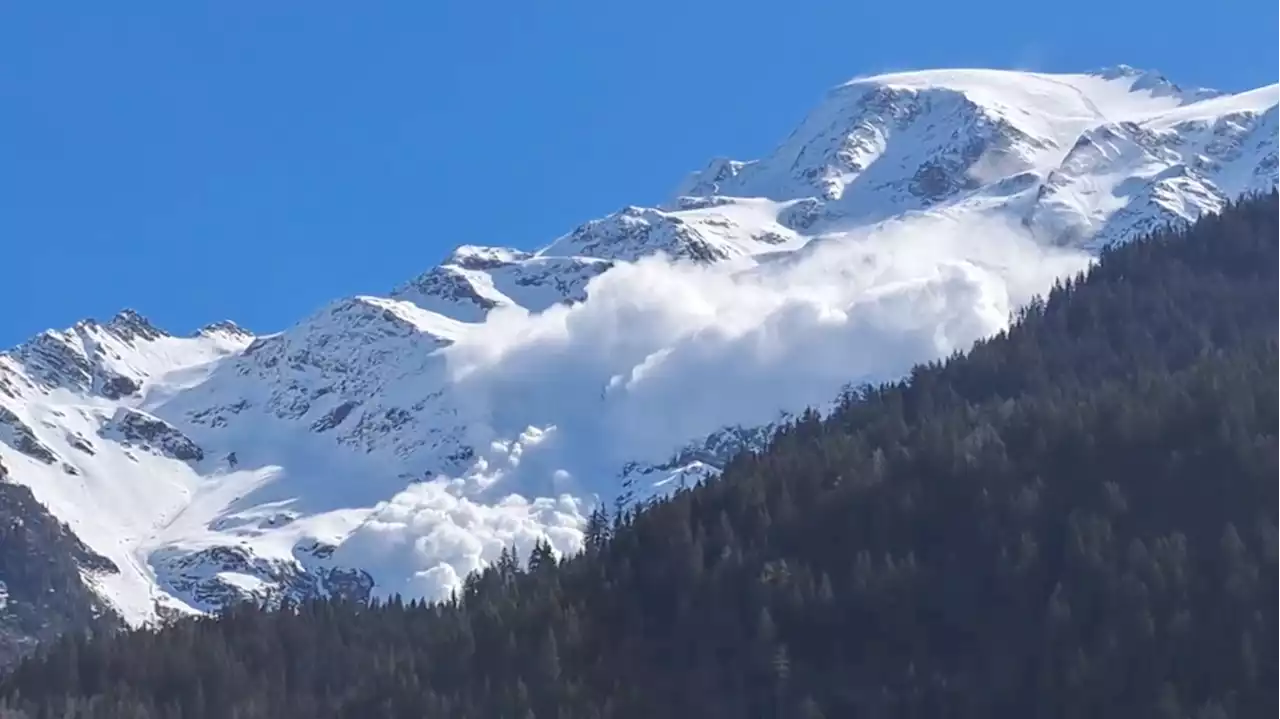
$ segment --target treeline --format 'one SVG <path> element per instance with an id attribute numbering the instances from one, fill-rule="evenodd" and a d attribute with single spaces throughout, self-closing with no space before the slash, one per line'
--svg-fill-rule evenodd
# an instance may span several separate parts
<path id="1" fill-rule="evenodd" d="M 623 516 L 593 515 L 585 553 L 563 562 L 539 545 L 525 563 L 510 556 L 469 580 L 461 597 L 442 604 L 316 602 L 272 612 L 240 605 L 213 619 L 184 621 L 160 631 L 65 639 L 21 664 L 0 686 L 9 717 L 300 718 L 496 717 L 522 719 L 818 717 L 1133 717 L 1214 719 L 1277 716 L 1277 195 L 1238 202 L 1217 216 L 1106 251 L 1100 265 L 1026 308 L 1012 329 L 944 362 L 917 367 L 905 381 L 851 392 L 828 418 L 810 412 L 780 433 L 767 451 L 736 457 L 720 478 Z"/>

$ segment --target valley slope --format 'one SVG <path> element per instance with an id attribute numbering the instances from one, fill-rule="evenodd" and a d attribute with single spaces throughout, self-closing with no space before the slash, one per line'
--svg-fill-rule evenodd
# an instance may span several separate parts
<path id="1" fill-rule="evenodd" d="M 110 608 L 131 624 L 216 608 L 234 599 L 383 594 L 441 597 L 507 547 L 547 540 L 560 553 L 580 548 L 584 519 L 594 502 L 640 498 L 715 472 L 733 452 L 762 443 L 779 417 L 828 402 L 849 384 L 895 377 L 915 363 L 947 355 L 1004 328 L 1014 310 L 1056 279 L 1082 270 L 1106 244 L 1219 210 L 1232 198 L 1277 186 L 1277 85 L 1239 94 L 1183 89 L 1153 73 L 1122 67 L 1086 74 L 1053 75 L 986 70 L 924 71 L 857 79 L 834 89 L 770 155 L 750 163 L 719 158 L 685 180 L 668 204 L 630 208 L 581 225 L 537 251 L 464 245 L 437 266 L 380 296 L 342 298 L 281 332 L 258 336 L 225 321 L 188 336 L 170 336 L 133 311 L 43 334 L 0 356 L 0 461 L 85 547 L 82 577 Z"/>

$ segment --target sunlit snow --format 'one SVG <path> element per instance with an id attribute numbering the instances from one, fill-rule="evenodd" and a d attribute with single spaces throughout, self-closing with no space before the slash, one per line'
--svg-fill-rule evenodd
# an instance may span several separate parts
<path id="1" fill-rule="evenodd" d="M 256 337 L 225 324 L 182 338 L 159 333 L 135 315 L 46 334 L 0 357 L 0 455 L 13 476 L 119 571 L 85 576 L 129 622 L 144 623 L 167 611 L 206 611 L 229 599 L 324 591 L 330 569 L 367 571 L 377 593 L 440 597 L 512 545 L 524 555 L 539 539 L 566 553 L 579 549 L 584 516 L 625 491 L 666 492 L 682 472 L 714 473 L 716 456 L 684 450 L 727 428 L 763 426 L 808 406 L 825 406 L 846 384 L 897 377 L 913 363 L 947 355 L 1004 328 L 1017 307 L 1061 277 L 1085 268 L 1100 245 L 1172 220 L 1195 218 L 1241 193 L 1276 186 L 1277 86 L 1235 95 L 1181 89 L 1153 74 L 1120 68 L 1093 74 L 1059 75 L 973 70 L 902 73 L 856 80 L 835 89 L 774 152 L 757 162 L 717 161 L 685 182 L 667 207 L 631 208 L 583 225 L 536 252 L 463 246 L 431 270 L 382 296 L 339 299 L 283 331 Z"/>

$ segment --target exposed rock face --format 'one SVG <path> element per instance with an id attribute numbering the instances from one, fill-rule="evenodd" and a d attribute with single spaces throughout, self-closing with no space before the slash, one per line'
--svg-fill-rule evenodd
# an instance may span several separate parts
<path id="1" fill-rule="evenodd" d="M 640 257 L 662 251 L 674 258 L 705 262 L 727 259 L 730 255 L 729 249 L 719 245 L 702 236 L 698 229 L 677 215 L 651 209 L 631 206 L 605 218 L 583 224 L 548 247 L 547 252 L 561 255 L 598 257 L 614 261 L 634 261 Z"/>
<path id="2" fill-rule="evenodd" d="M 28 377 L 46 389 L 62 388 L 93 393 L 109 399 L 119 399 L 136 394 L 146 373 L 130 366 L 124 355 L 131 348 L 168 337 L 133 310 L 124 310 L 103 326 L 92 320 L 83 320 L 67 331 L 47 331 L 14 350 L 12 355 L 21 362 Z"/>
<path id="3" fill-rule="evenodd" d="M 355 408 L 359 406 L 359 403 L 354 401 L 348 401 L 336 406 L 312 424 L 311 429 L 316 432 L 323 432 L 332 429 L 341 425 Z"/>
<path id="4" fill-rule="evenodd" d="M 137 393 L 141 387 L 136 380 L 120 375 L 107 375 L 102 377 L 100 384 L 99 390 L 103 396 L 109 399 L 117 399 Z"/>
<path id="5" fill-rule="evenodd" d="M 517 307 L 532 311 L 541 311 L 557 304 L 578 302 L 584 299 L 586 286 L 591 280 L 611 268 L 614 263 L 606 258 L 541 256 L 497 248 L 462 247 L 453 252 L 443 264 L 396 288 L 390 295 L 393 299 L 411 302 L 417 306 L 464 322 L 481 322 L 489 312 L 502 307 Z"/>
<path id="6" fill-rule="evenodd" d="M 29 488 L 10 482 L 7 467 L 0 461 L 0 674 L 7 664 L 33 649 L 38 642 L 51 639 L 64 631 L 85 628 L 98 624 L 114 626 L 120 621 L 85 581 L 82 575 L 109 574 L 118 570 L 110 561 L 86 548 L 68 528 L 49 514 L 46 508 L 35 500 Z"/>
<path id="7" fill-rule="evenodd" d="M 17 415 L 7 408 L 0 406 L 0 442 L 4 442 L 23 454 L 46 464 L 53 464 L 58 461 L 57 455 L 48 447 L 39 440 L 31 428 L 21 421 Z"/>
<path id="8" fill-rule="evenodd" d="M 648 346 L 643 327 L 632 326 L 667 288 L 639 286 L 658 254 L 669 258 L 681 276 L 738 282 L 811 257 L 823 247 L 918 219 L 984 218 L 1025 230 L 1034 242 L 1093 250 L 1167 222 L 1191 219 L 1242 193 L 1276 186 L 1277 88 L 1232 95 L 1180 88 L 1157 75 L 1121 67 L 1090 74 L 1058 75 L 973 70 L 903 73 L 859 79 L 834 88 L 789 137 L 758 161 L 714 160 L 660 207 L 632 206 L 578 225 L 537 251 L 466 245 L 384 297 L 360 296 L 335 301 L 279 333 L 257 337 L 231 322 L 215 322 L 184 338 L 168 335 L 134 311 L 45 333 L 0 356 L 0 454 L 24 487 L 78 534 L 87 553 L 67 547 L 95 590 L 133 624 L 244 600 L 271 602 L 322 595 L 369 596 L 374 582 L 417 582 L 427 573 L 452 586 L 504 542 L 544 535 L 561 551 L 574 551 L 578 520 L 590 502 L 651 496 L 716 473 L 735 453 L 760 447 L 774 433 L 769 418 L 804 409 L 778 393 L 779 406 L 672 429 L 674 418 L 715 402 L 736 408 L 732 387 L 719 399 L 660 392 L 649 420 L 617 416 L 615 400 L 644 377 L 681 375 L 680 346 Z M 590 323 L 618 357 L 580 357 L 556 351 L 579 323 Z M 736 361 L 745 348 L 686 377 L 740 377 L 742 395 L 762 394 Z M 31 603 L 17 582 L 3 575 L 5 608 Z M 397 553 L 431 567 L 372 564 Z M 775 316 L 780 336 L 804 312 Z M 861 307 L 824 307 L 855 321 Z M 98 555 L 119 571 L 94 570 Z M 836 267 L 842 278 L 856 276 L 857 267 Z"/>
<path id="9" fill-rule="evenodd" d="M 218 546 L 196 552 L 164 551 L 154 554 L 152 561 L 162 570 L 170 592 L 192 599 L 199 608 L 213 609 L 244 600 L 275 606 L 286 600 L 297 602 L 324 596 L 332 596 L 361 601 L 368 598 L 373 588 L 373 579 L 368 573 L 358 569 L 316 566 L 308 570 L 298 560 L 272 560 L 254 556 L 243 548 Z"/>
<path id="10" fill-rule="evenodd" d="M 1209 100 L 1207 108 L 1195 106 L 1142 121 L 1104 123 L 1081 134 L 1059 166 L 1052 171 L 1038 191 L 1037 201 L 1026 217 L 1027 225 L 1058 242 L 1100 247 L 1157 229 L 1167 223 L 1191 221 L 1204 212 L 1219 212 L 1228 201 L 1245 193 L 1270 190 L 1277 183 L 1278 111 L 1275 105 L 1263 111 L 1238 110 L 1220 100 Z M 1083 194 L 1099 176 L 1125 177 L 1106 198 Z M 1217 106 L 1223 114 L 1212 112 Z"/>
<path id="11" fill-rule="evenodd" d="M 251 341 L 253 338 L 253 334 L 247 330 L 242 328 L 234 322 L 229 320 L 224 320 L 205 325 L 197 334 L 197 336 L 220 336 L 242 341 Z"/>
<path id="12" fill-rule="evenodd" d="M 463 319 L 471 320 L 482 317 L 490 311 L 502 305 L 504 301 L 494 292 L 485 292 L 485 288 L 477 287 L 466 268 L 444 265 L 432 269 L 415 279 L 408 285 L 400 289 L 397 297 L 433 297 L 443 305 L 462 307 L 473 306 L 473 310 L 461 313 Z"/>
<path id="13" fill-rule="evenodd" d="M 204 458 L 204 451 L 183 433 L 165 421 L 135 409 L 122 407 L 117 409 L 113 417 L 100 429 L 100 434 L 103 438 L 116 441 L 126 445 L 135 445 L 144 451 L 153 451 L 181 461 L 198 461 Z"/>
<path id="14" fill-rule="evenodd" d="M 777 426 L 790 420 L 785 414 L 774 424 L 749 427 L 726 427 L 700 440 L 696 440 L 681 448 L 664 461 L 655 463 L 631 462 L 624 465 L 619 476 L 622 491 L 617 500 L 623 504 L 644 499 L 655 491 L 664 492 L 676 487 L 691 486 L 704 479 L 718 475 L 728 461 L 741 452 L 761 451 L 774 435 Z"/>
<path id="15" fill-rule="evenodd" d="M 132 309 L 124 309 L 115 316 L 107 325 L 107 329 L 125 341 L 142 340 L 156 340 L 168 334 L 155 327 L 144 317 Z"/>
<path id="16" fill-rule="evenodd" d="M 44 332 L 17 349 L 15 353 L 20 359 L 29 376 L 36 381 L 50 387 L 75 387 L 87 390 L 92 384 L 94 367 L 86 354 L 71 334 L 79 335 L 85 328 L 82 323 L 67 333 Z"/>

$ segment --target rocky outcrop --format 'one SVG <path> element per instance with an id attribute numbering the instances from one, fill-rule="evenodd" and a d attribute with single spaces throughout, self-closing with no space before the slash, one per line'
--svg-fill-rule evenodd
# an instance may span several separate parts
<path id="1" fill-rule="evenodd" d="M 31 378 L 46 387 L 69 387 L 88 389 L 93 385 L 94 366 L 78 341 L 79 331 L 84 329 L 83 323 L 66 332 L 46 331 L 14 350 L 13 355 L 20 361 Z"/>
<path id="2" fill-rule="evenodd" d="M 569 234 L 554 242 L 543 251 L 549 255 L 594 257 L 615 261 L 633 261 L 641 257 L 661 252 L 675 259 L 685 259 L 703 263 L 726 259 L 733 255 L 729 248 L 702 235 L 695 226 L 679 216 L 652 209 L 631 206 L 600 220 L 595 220 L 581 225 Z"/>
<path id="3" fill-rule="evenodd" d="M 502 303 L 502 299 L 493 292 L 485 293 L 465 268 L 444 265 L 430 270 L 411 281 L 407 286 L 397 289 L 393 296 L 406 299 L 431 309 L 429 298 L 452 310 L 458 318 L 475 322 Z M 497 263 L 493 263 L 485 266 L 492 269 Z"/>
<path id="4" fill-rule="evenodd" d="M 107 323 L 106 328 L 125 341 L 142 340 L 153 340 L 169 335 L 150 323 L 150 321 L 135 311 L 127 308 L 120 312 Z"/>
<path id="5" fill-rule="evenodd" d="M 221 336 L 245 340 L 250 340 L 254 337 L 251 332 L 241 327 L 233 321 L 227 320 L 223 320 L 206 325 L 200 329 L 196 336 Z"/>
<path id="6" fill-rule="evenodd" d="M 27 375 L 46 389 L 62 388 L 93 393 L 108 399 L 118 399 L 136 394 L 141 388 L 141 377 L 121 370 L 122 352 L 168 336 L 135 311 L 125 309 L 103 325 L 93 320 L 82 320 L 67 331 L 47 331 L 8 353 L 21 364 Z"/>
<path id="7" fill-rule="evenodd" d="M 204 451 L 182 432 L 167 422 L 139 410 L 121 406 L 99 432 L 100 436 L 130 446 L 136 446 L 145 451 L 154 452 L 183 461 L 198 461 L 204 458 Z"/>
<path id="8" fill-rule="evenodd" d="M 114 564 L 88 549 L 67 527 L 55 518 L 37 501 L 27 487 L 10 482 L 5 465 L 0 461 L 0 675 L 6 665 L 34 648 L 39 642 L 49 640 L 66 631 L 81 631 L 97 625 L 117 626 L 120 621 L 85 581 L 85 576 L 118 571 Z"/>
<path id="9" fill-rule="evenodd" d="M 438 558 L 487 543 L 480 531 L 553 534 L 571 552 L 578 503 L 624 491 L 640 499 L 715 475 L 735 453 L 760 448 L 778 427 L 727 427 L 706 437 L 691 436 L 721 424 L 773 416 L 759 411 L 667 427 L 661 413 L 700 412 L 676 395 L 660 395 L 647 419 L 620 405 L 683 372 L 679 344 L 656 347 L 620 292 L 635 292 L 635 310 L 649 313 L 645 272 L 600 277 L 661 254 L 681 264 L 677 274 L 717 283 L 764 278 L 771 267 L 791 267 L 916 217 L 1022 223 L 1036 239 L 1088 248 L 1099 238 L 1121 238 L 1172 218 L 1190 218 L 1253 186 L 1274 187 L 1277 168 L 1275 100 L 1187 92 L 1158 77 L 1122 68 L 1087 77 L 971 70 L 904 73 L 859 79 L 834 89 L 776 149 L 756 161 L 715 160 L 661 207 L 630 206 L 572 229 L 537 252 L 465 245 L 385 298 L 361 296 L 336 301 L 278 334 L 257 338 L 230 322 L 213 323 L 188 337 L 171 337 L 133 311 L 40 336 L 0 358 L 0 452 L 30 473 L 22 481 L 57 483 L 58 510 L 75 526 L 94 525 L 94 547 L 120 565 L 112 599 L 129 620 L 247 599 L 266 602 L 325 595 L 368 596 L 373 580 L 358 568 L 359 531 L 403 531 L 407 547 Z M 596 291 L 610 292 L 600 311 L 560 311 Z M 611 356 L 602 361 L 572 341 L 595 337 Z M 549 492 L 565 492 L 564 510 L 539 508 Z M 778 398 L 743 379 L 743 396 Z M 735 354 L 710 367 L 735 377 Z M 157 536 L 135 531 L 141 525 L 164 528 Z M 6 575 L 7 606 L 18 595 Z"/>
<path id="10" fill-rule="evenodd" d="M 58 456 L 46 445 L 40 441 L 31 428 L 24 423 L 17 415 L 7 408 L 0 406 L 0 441 L 11 446 L 18 451 L 45 464 L 53 464 L 58 461 Z"/>
<path id="11" fill-rule="evenodd" d="M 169 592 L 197 609 L 212 610 L 238 602 L 249 601 L 276 607 L 285 600 L 296 602 L 327 596 L 362 601 L 368 598 L 373 588 L 373 579 L 368 573 L 358 569 L 320 566 L 305 567 L 301 561 L 271 559 L 255 556 L 240 547 L 226 547 L 218 546 L 194 552 L 188 552 L 174 548 L 152 554 L 151 563 L 166 583 Z"/>
<path id="12" fill-rule="evenodd" d="M 778 422 L 759 426 L 739 426 L 725 427 L 703 438 L 689 443 L 672 454 L 667 460 L 655 463 L 634 461 L 625 464 L 619 474 L 620 495 L 615 500 L 625 505 L 674 488 L 691 486 L 702 480 L 719 474 L 729 460 L 740 453 L 762 450 L 773 437 L 780 425 L 788 420 L 789 416 L 783 415 Z"/>
<path id="13" fill-rule="evenodd" d="M 360 403 L 352 400 L 344 402 L 331 409 L 311 425 L 312 432 L 324 432 L 334 428 L 342 424 L 350 414 Z"/>

